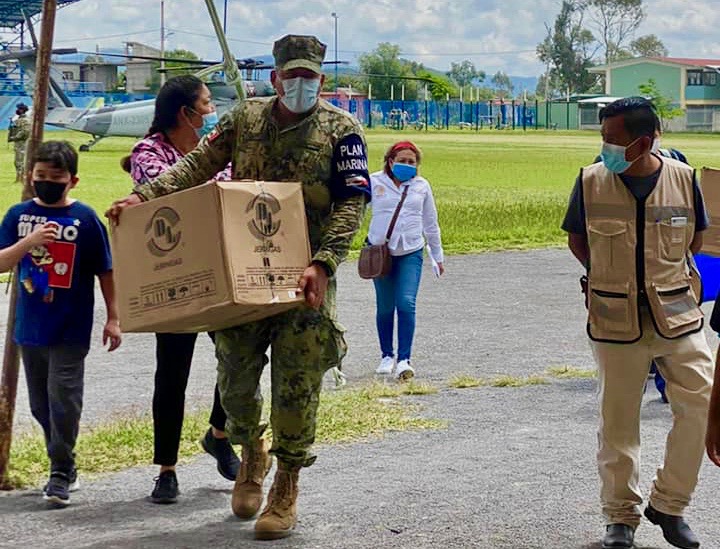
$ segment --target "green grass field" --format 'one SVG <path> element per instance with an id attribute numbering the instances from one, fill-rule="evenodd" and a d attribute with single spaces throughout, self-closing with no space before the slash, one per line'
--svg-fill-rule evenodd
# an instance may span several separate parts
<path id="1" fill-rule="evenodd" d="M 442 131 L 432 130 L 428 132 L 371 130 L 367 134 L 371 171 L 381 169 L 384 150 L 399 139 L 412 139 L 423 149 L 424 157 L 420 172 L 432 183 L 438 207 L 445 248 L 449 253 L 464 253 L 491 250 L 550 246 L 562 243 L 565 237 L 559 228 L 572 185 L 580 167 L 591 162 L 599 150 L 600 136 L 594 132 L 529 131 Z M 80 168 L 81 181 L 75 193 L 76 197 L 87 202 L 101 212 L 115 199 L 128 193 L 131 188 L 130 177 L 120 169 L 119 160 L 131 150 L 134 139 L 111 138 L 101 142 L 89 153 L 81 153 Z M 668 134 L 663 142 L 683 151 L 696 168 L 704 166 L 720 166 L 719 137 L 711 135 Z M 19 199 L 20 189 L 13 181 L 12 149 L 7 145 L 0 150 L 0 209 L 4 210 Z M 46 139 L 67 139 L 77 145 L 87 141 L 86 136 L 75 132 L 53 132 L 45 133 Z M 355 242 L 356 249 L 361 242 L 362 231 Z M 5 133 L 0 131 L 0 142 L 5 142 Z"/>

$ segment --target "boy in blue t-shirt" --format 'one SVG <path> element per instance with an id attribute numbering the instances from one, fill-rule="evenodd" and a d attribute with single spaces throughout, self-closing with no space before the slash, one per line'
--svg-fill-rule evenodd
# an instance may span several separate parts
<path id="1" fill-rule="evenodd" d="M 37 198 L 12 206 L 0 224 L 0 272 L 6 272 L 18 265 L 18 298 L 14 339 L 19 346 L 25 370 L 31 412 L 43 429 L 50 465 L 50 478 L 43 491 L 44 499 L 59 506 L 69 505 L 69 491 L 77 487 L 74 447 L 78 433 L 83 395 L 84 361 L 89 350 L 94 310 L 94 278 L 98 277 L 107 310 L 107 319 L 103 332 L 103 345 L 109 344 L 109 351 L 115 350 L 122 342 L 114 291 L 111 258 L 106 228 L 89 206 L 68 197 L 69 191 L 77 185 L 78 154 L 68 142 L 50 141 L 40 145 L 33 159 L 31 180 Z"/>

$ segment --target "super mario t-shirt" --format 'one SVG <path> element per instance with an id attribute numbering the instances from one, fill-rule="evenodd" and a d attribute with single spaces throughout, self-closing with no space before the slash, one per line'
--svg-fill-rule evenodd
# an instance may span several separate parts
<path id="1" fill-rule="evenodd" d="M 94 277 L 112 270 L 111 257 L 107 231 L 92 208 L 78 201 L 62 208 L 47 208 L 31 200 L 12 207 L 7 213 L 0 226 L 0 249 L 9 247 L 28 234 L 38 225 L 48 223 L 57 226 L 56 240 L 46 245 L 33 248 L 20 262 L 18 278 L 18 301 L 14 339 L 19 345 L 34 346 L 47 346 L 61 344 L 89 345 L 93 322 L 94 302 Z"/>

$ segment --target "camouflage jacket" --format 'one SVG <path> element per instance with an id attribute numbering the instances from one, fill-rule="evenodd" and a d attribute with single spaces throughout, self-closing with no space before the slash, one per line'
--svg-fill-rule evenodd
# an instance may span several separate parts
<path id="1" fill-rule="evenodd" d="M 30 136 L 31 129 L 30 122 L 26 115 L 19 116 L 19 117 L 10 124 L 8 135 L 8 142 L 25 142 Z"/>
<path id="2" fill-rule="evenodd" d="M 295 125 L 279 129 L 273 114 L 277 97 L 245 100 L 223 116 L 216 128 L 200 142 L 197 148 L 159 177 L 135 188 L 135 193 L 146 200 L 204 183 L 232 160 L 233 179 L 248 179 L 266 181 L 298 181 L 302 183 L 313 260 L 326 265 L 331 276 L 346 257 L 353 238 L 361 223 L 369 190 L 366 146 L 362 129 L 358 121 L 349 114 L 321 99 L 313 112 Z"/>

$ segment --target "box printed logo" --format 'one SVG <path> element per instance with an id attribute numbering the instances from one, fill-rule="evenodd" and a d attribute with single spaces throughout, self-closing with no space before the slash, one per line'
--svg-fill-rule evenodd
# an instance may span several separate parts
<path id="1" fill-rule="evenodd" d="M 166 255 L 178 245 L 181 239 L 182 232 L 179 226 L 181 220 L 179 214 L 171 208 L 167 207 L 162 207 L 155 211 L 152 217 L 146 226 L 145 233 L 149 238 L 147 245 L 149 251 L 154 255 L 158 257 L 162 257 Z"/>
<path id="2" fill-rule="evenodd" d="M 250 232 L 257 238 L 261 240 L 271 237 L 277 233 L 281 224 L 281 220 L 275 220 L 274 217 L 281 209 L 279 201 L 272 195 L 263 191 L 255 197 L 246 208 L 246 212 L 248 213 L 254 210 L 254 217 L 248 224 Z"/>

